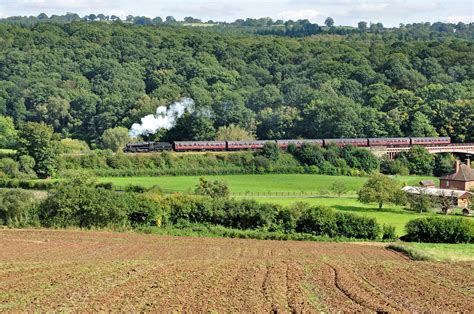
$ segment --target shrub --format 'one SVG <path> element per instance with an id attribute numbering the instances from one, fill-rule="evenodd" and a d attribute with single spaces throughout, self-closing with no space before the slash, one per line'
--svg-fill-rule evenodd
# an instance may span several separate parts
<path id="1" fill-rule="evenodd" d="M 405 227 L 407 234 L 405 238 L 411 241 L 437 243 L 466 243 L 473 242 L 474 238 L 474 223 L 464 218 L 425 217 L 409 221 Z"/>
<path id="2" fill-rule="evenodd" d="M 277 160 L 279 159 L 281 150 L 277 144 L 272 142 L 266 142 L 262 150 L 260 151 L 260 155 L 271 160 Z"/>
<path id="3" fill-rule="evenodd" d="M 60 153 L 76 154 L 81 153 L 85 153 L 90 151 L 90 149 L 87 143 L 83 141 L 75 139 L 67 138 L 60 140 L 59 149 Z"/>
<path id="4" fill-rule="evenodd" d="M 131 184 L 127 185 L 125 189 L 127 192 L 142 193 L 146 192 L 147 190 L 148 189 L 143 186 L 139 185 L 138 185 Z"/>
<path id="5" fill-rule="evenodd" d="M 85 227 L 121 227 L 131 225 L 133 226 L 142 224 L 151 225 L 155 224 L 158 218 L 162 216 L 161 206 L 156 202 L 136 193 L 119 193 L 109 190 L 81 184 L 77 185 L 70 184 L 68 185 L 62 185 L 52 192 L 45 201 L 41 204 L 39 214 L 40 221 L 46 226 L 51 227 L 66 227 L 70 226 Z"/>
<path id="6" fill-rule="evenodd" d="M 309 233 L 316 235 L 327 235 L 331 237 L 336 235 L 337 229 L 337 219 L 334 210 L 321 206 L 311 207 L 304 210 L 301 216 L 298 220 L 296 226 L 296 232 Z"/>
<path id="7" fill-rule="evenodd" d="M 395 240 L 397 238 L 396 231 L 395 227 L 391 225 L 383 225 L 382 228 L 382 240 L 391 241 Z"/>
<path id="8" fill-rule="evenodd" d="M 30 193 L 22 190 L 5 190 L 0 192 L 0 217 L 1 223 L 15 227 L 20 227 L 37 223 L 36 209 L 36 205 Z"/>
<path id="9" fill-rule="evenodd" d="M 353 238 L 368 239 L 373 240 L 378 238 L 380 231 L 380 226 L 376 222 L 375 218 L 370 218 L 348 213 L 340 213 L 336 213 L 336 218 L 337 230 L 336 235 L 344 237 Z"/>
<path id="10" fill-rule="evenodd" d="M 227 182 L 219 180 L 211 181 L 206 180 L 206 179 L 202 177 L 199 179 L 199 183 L 196 187 L 195 192 L 198 194 L 204 195 L 212 197 L 228 197 L 230 194 L 229 186 L 228 186 Z"/>

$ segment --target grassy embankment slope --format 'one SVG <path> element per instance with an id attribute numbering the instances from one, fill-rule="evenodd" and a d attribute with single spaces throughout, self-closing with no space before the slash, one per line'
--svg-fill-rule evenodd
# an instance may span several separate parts
<path id="1" fill-rule="evenodd" d="M 386 205 L 382 211 L 378 211 L 376 204 L 363 204 L 357 201 L 356 193 L 368 178 L 362 177 L 354 177 L 300 174 L 269 174 L 267 175 L 238 175 L 216 176 L 203 176 L 210 180 L 224 180 L 229 184 L 231 192 L 238 197 L 246 197 L 255 198 L 258 202 L 274 203 L 284 205 L 290 205 L 299 201 L 306 202 L 313 205 L 325 205 L 339 211 L 351 212 L 369 217 L 376 218 L 379 223 L 392 225 L 396 227 L 398 236 L 404 235 L 404 226 L 410 220 L 429 215 L 427 214 L 420 214 L 405 210 L 400 206 Z M 130 184 L 136 184 L 148 187 L 159 185 L 166 192 L 184 192 L 193 190 L 199 180 L 199 176 L 185 176 L 181 177 L 132 177 L 118 178 L 106 177 L 100 178 L 100 182 L 111 182 L 120 187 L 124 187 Z M 348 190 L 343 196 L 327 195 L 333 182 L 344 182 Z M 416 185 L 421 179 L 434 179 L 430 177 L 398 176 L 397 180 L 408 185 Z M 268 196 L 272 193 L 279 192 L 286 196 Z M 243 196 L 247 192 L 252 192 L 254 195 Z M 302 192 L 307 194 L 302 196 Z M 260 193 L 259 197 L 255 193 Z"/>
<path id="2" fill-rule="evenodd" d="M 474 261 L 474 244 L 458 244 L 424 243 L 399 243 L 389 245 L 390 248 L 404 253 L 416 260 L 442 261 L 443 262 L 457 262 Z"/>

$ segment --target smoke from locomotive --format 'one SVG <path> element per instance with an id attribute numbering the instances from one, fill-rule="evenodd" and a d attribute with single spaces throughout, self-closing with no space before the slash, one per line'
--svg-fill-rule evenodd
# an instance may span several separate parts
<path id="1" fill-rule="evenodd" d="M 141 135 L 148 135 L 155 134 L 158 130 L 163 129 L 170 130 L 175 124 L 177 119 L 178 119 L 187 111 L 192 112 L 194 108 L 194 103 L 193 99 L 189 98 L 183 98 L 168 107 L 164 106 L 157 107 L 156 114 L 151 114 L 141 118 L 141 123 L 137 123 L 133 124 L 129 132 L 130 137 L 137 137 Z"/>

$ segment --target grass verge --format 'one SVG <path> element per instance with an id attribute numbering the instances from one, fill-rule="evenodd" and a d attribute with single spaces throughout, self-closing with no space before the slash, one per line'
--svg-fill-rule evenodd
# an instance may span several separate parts
<path id="1" fill-rule="evenodd" d="M 445 262 L 459 262 L 474 261 L 474 244 L 448 244 L 426 243 L 395 243 L 387 246 L 387 248 L 403 253 L 407 255 L 414 260 Z"/>

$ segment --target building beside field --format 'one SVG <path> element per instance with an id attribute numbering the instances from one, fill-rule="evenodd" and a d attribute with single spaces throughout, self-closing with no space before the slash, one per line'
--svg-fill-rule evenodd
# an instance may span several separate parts
<path id="1" fill-rule="evenodd" d="M 470 167 L 470 163 L 469 158 L 465 164 L 457 160 L 456 162 L 455 171 L 453 174 L 447 175 L 440 178 L 440 188 L 444 189 L 448 189 L 465 191 L 469 191 L 474 188 L 474 170 Z"/>
<path id="2" fill-rule="evenodd" d="M 470 200 L 473 195 L 473 193 L 466 191 L 459 190 L 438 188 L 428 187 L 421 187 L 405 186 L 402 190 L 408 194 L 415 195 L 426 195 L 431 196 L 437 198 L 445 198 L 450 199 L 452 204 L 460 208 L 467 208 L 468 210 L 470 204 Z"/>

